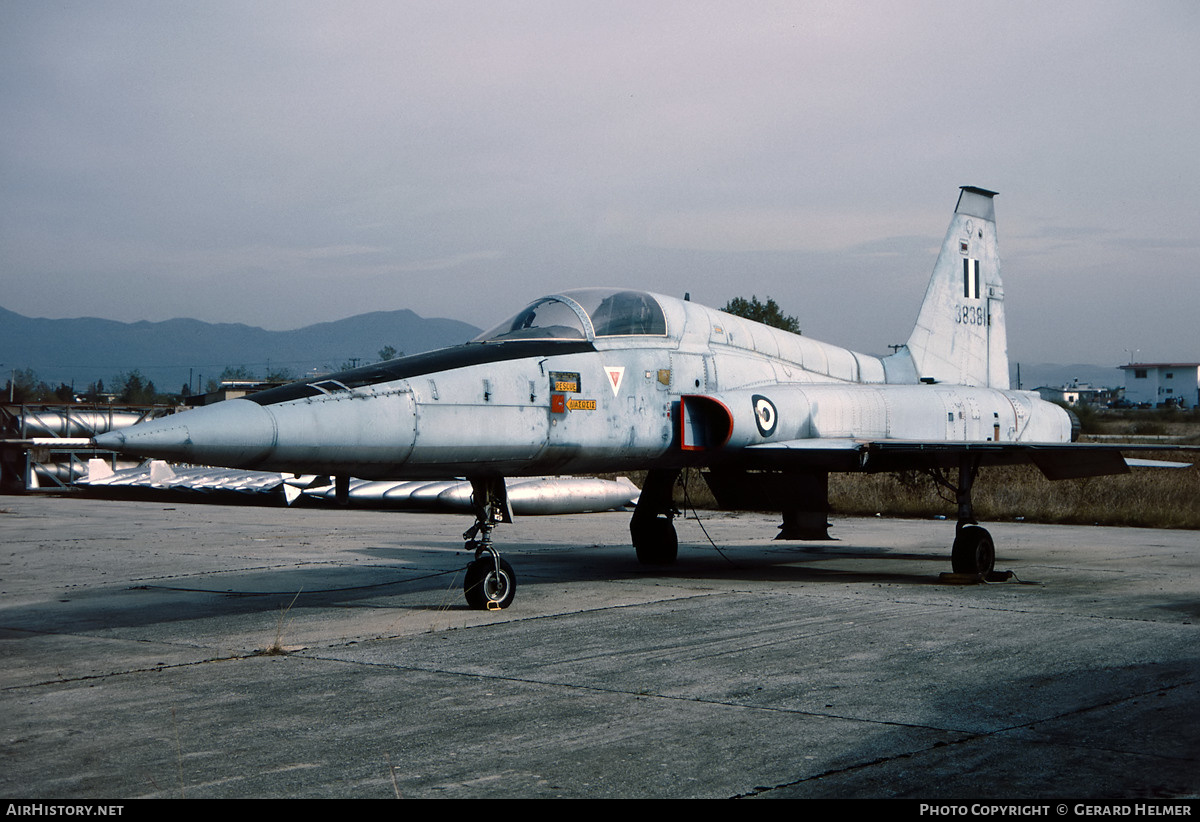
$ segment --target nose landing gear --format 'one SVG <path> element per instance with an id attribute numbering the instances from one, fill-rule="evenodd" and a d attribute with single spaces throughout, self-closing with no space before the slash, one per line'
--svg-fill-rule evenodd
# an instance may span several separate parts
<path id="1" fill-rule="evenodd" d="M 478 546 L 476 550 L 476 559 L 467 566 L 464 585 L 464 594 L 469 606 L 476 610 L 501 610 L 508 607 L 515 597 L 516 587 L 515 575 L 509 563 L 497 555 L 495 551 Z"/>
<path id="2" fill-rule="evenodd" d="M 501 610 L 508 607 L 515 598 L 516 578 L 512 568 L 499 554 L 492 542 L 491 533 L 495 525 L 501 522 L 512 523 L 512 518 L 503 477 L 481 479 L 469 478 L 472 485 L 472 501 L 476 516 L 475 524 L 463 534 L 466 550 L 475 552 L 475 559 L 467 566 L 464 583 L 464 595 L 469 606 L 476 610 Z"/>

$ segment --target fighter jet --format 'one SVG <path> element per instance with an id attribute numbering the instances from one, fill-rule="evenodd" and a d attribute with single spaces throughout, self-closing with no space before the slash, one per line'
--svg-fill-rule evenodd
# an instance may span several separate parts
<path id="1" fill-rule="evenodd" d="M 192 464 L 331 475 L 344 495 L 349 475 L 365 479 L 435 479 L 465 476 L 472 485 L 475 522 L 462 536 L 475 556 L 465 575 L 465 596 L 472 608 L 503 609 L 513 601 L 517 579 L 491 538 L 494 525 L 511 520 L 504 479 L 523 476 L 649 470 L 629 528 L 639 561 L 667 565 L 678 556 L 671 489 L 684 467 L 706 468 L 718 499 L 739 493 L 783 513 L 782 538 L 826 538 L 829 472 L 926 471 L 957 496 L 957 525 L 950 556 L 955 572 L 987 575 L 994 564 L 994 541 L 974 516 L 970 491 L 981 466 L 1033 462 L 1052 480 L 1128 471 L 1119 450 L 1075 444 L 1079 425 L 1065 409 L 1009 386 L 1004 307 L 992 190 L 963 186 L 908 343 L 886 357 L 862 354 L 754 322 L 685 300 L 633 289 L 593 288 L 546 295 L 466 344 L 301 381 L 96 436 L 101 449 Z"/>

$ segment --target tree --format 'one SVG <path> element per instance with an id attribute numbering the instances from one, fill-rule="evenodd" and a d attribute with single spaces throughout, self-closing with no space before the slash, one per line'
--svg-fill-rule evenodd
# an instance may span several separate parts
<path id="1" fill-rule="evenodd" d="M 206 390 L 209 392 L 214 392 L 219 390 L 222 382 L 228 381 L 249 380 L 257 379 L 244 364 L 236 367 L 230 366 L 226 366 L 220 375 L 217 379 L 209 379 L 206 383 Z"/>
<path id="2" fill-rule="evenodd" d="M 102 401 L 105 391 L 105 387 L 102 379 L 98 379 L 96 382 L 90 383 L 84 395 L 87 400 L 91 402 L 98 402 Z"/>
<path id="3" fill-rule="evenodd" d="M 114 391 L 119 402 L 140 405 L 151 404 L 155 401 L 156 390 L 153 382 L 145 379 L 137 369 L 129 373 L 120 375 L 114 379 Z"/>
<path id="4" fill-rule="evenodd" d="M 264 382 L 289 382 L 295 379 L 293 372 L 289 368 L 283 367 L 276 367 L 268 370 L 264 378 Z"/>
<path id="5" fill-rule="evenodd" d="M 403 352 L 399 351 L 394 347 L 390 345 L 386 345 L 378 351 L 378 356 L 380 361 L 388 361 L 403 356 Z"/>
<path id="6" fill-rule="evenodd" d="M 759 302 L 753 294 L 749 301 L 739 297 L 731 299 L 721 310 L 728 313 L 798 334 L 802 333 L 798 319 L 792 316 L 784 315 L 778 305 L 772 298 L 768 297 L 765 303 Z"/>
<path id="7" fill-rule="evenodd" d="M 11 398 L 14 403 L 22 403 L 44 401 L 52 397 L 52 390 L 43 382 L 39 381 L 34 371 L 30 368 L 14 369 L 4 387 L 3 401 L 7 401 Z"/>
<path id="8" fill-rule="evenodd" d="M 244 380 L 251 380 L 256 379 L 250 370 L 244 365 L 240 365 L 236 367 L 227 366 L 222 372 L 219 378 L 220 381 Z"/>

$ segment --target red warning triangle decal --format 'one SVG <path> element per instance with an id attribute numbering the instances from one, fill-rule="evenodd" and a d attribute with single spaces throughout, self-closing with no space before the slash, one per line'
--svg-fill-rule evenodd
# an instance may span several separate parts
<path id="1" fill-rule="evenodd" d="M 625 368 L 622 366 L 617 367 L 605 366 L 605 371 L 609 380 L 609 384 L 612 389 L 615 397 L 617 395 L 622 381 Z"/>

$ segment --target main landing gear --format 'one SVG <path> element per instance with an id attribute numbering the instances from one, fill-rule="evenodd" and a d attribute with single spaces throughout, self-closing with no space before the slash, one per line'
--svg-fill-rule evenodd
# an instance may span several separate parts
<path id="1" fill-rule="evenodd" d="M 994 571 L 995 552 L 993 540 L 988 531 L 976 523 L 964 523 L 960 522 L 956 529 L 956 536 L 952 546 L 952 566 L 954 573 L 986 576 Z"/>
<path id="2" fill-rule="evenodd" d="M 478 610 L 500 610 L 508 607 L 516 596 L 516 577 L 509 563 L 500 557 L 492 542 L 491 533 L 495 525 L 502 522 L 512 523 L 503 477 L 482 479 L 472 478 L 472 501 L 476 516 L 475 524 L 463 534 L 466 550 L 475 552 L 475 558 L 467 567 L 464 584 L 464 594 L 469 607 Z"/>
<path id="3" fill-rule="evenodd" d="M 958 485 L 949 482 L 940 471 L 929 472 L 935 481 L 952 491 L 956 496 L 958 511 L 956 534 L 952 547 L 951 563 L 954 573 L 986 577 L 994 571 L 995 551 L 993 539 L 987 530 L 980 526 L 975 518 L 971 498 L 971 491 L 980 466 L 980 458 L 965 454 L 960 459 Z"/>
<path id="4" fill-rule="evenodd" d="M 672 519 L 677 512 L 673 509 L 672 489 L 680 471 L 676 469 L 655 469 L 649 471 L 630 523 L 631 537 L 639 562 L 648 565 L 669 565 L 676 561 L 678 549 L 678 539 Z"/>

